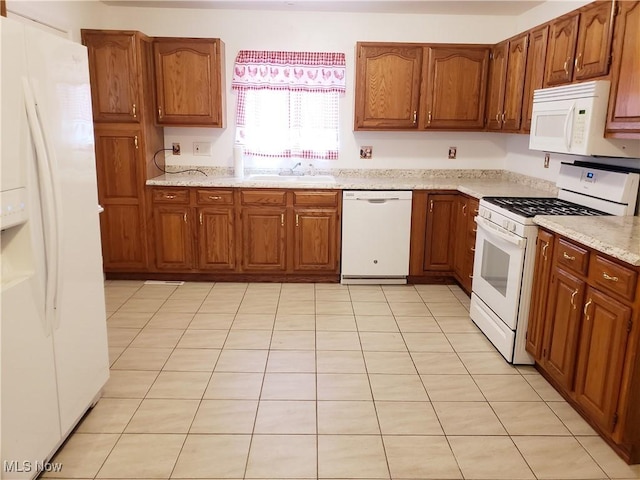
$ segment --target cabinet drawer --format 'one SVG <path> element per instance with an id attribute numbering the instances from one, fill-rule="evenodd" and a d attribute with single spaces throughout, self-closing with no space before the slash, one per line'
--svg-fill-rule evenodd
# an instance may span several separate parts
<path id="1" fill-rule="evenodd" d="M 294 205 L 299 206 L 338 206 L 338 198 L 341 191 L 293 191 L 294 199 Z"/>
<path id="2" fill-rule="evenodd" d="M 189 204 L 189 189 L 153 188 L 152 191 L 152 199 L 153 203 Z"/>
<path id="3" fill-rule="evenodd" d="M 558 239 L 555 247 L 556 257 L 556 261 L 558 265 L 562 265 L 571 270 L 582 275 L 586 275 L 588 266 L 589 254 L 587 250 L 567 241 L 562 239 Z"/>
<path id="4" fill-rule="evenodd" d="M 282 206 L 286 205 L 286 191 L 282 190 L 273 190 L 241 190 L 241 201 L 243 205 L 269 205 L 276 206 L 274 205 Z"/>
<path id="5" fill-rule="evenodd" d="M 637 272 L 598 255 L 594 255 L 589 270 L 589 280 L 595 285 L 604 290 L 616 293 L 631 301 L 634 300 L 637 281 Z"/>
<path id="6" fill-rule="evenodd" d="M 233 190 L 197 190 L 197 204 L 214 205 L 229 205 L 233 204 Z"/>

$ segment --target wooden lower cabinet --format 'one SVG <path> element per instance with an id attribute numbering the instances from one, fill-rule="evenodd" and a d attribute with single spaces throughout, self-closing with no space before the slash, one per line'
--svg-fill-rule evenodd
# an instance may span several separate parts
<path id="1" fill-rule="evenodd" d="M 543 329 L 548 299 L 551 273 L 551 268 L 553 253 L 554 235 L 544 230 L 539 230 L 536 242 L 536 250 L 535 263 L 533 277 L 533 286 L 531 296 L 528 323 L 525 346 L 526 350 L 535 358 L 540 358 L 542 353 Z"/>
<path id="2" fill-rule="evenodd" d="M 455 231 L 453 263 L 453 267 L 454 275 L 456 279 L 467 293 L 471 293 L 472 282 L 474 251 L 475 253 L 475 217 L 478 212 L 479 203 L 477 199 L 469 197 L 463 194 L 459 194 L 458 202 L 456 208 Z"/>
<path id="3" fill-rule="evenodd" d="M 275 273 L 282 273 L 286 271 L 286 220 L 287 212 L 285 207 L 242 207 L 241 212 L 242 246 L 242 270 L 247 272 L 264 271 Z"/>
<path id="4" fill-rule="evenodd" d="M 453 269 L 453 264 L 454 252 L 452 247 L 455 236 L 455 215 L 458 197 L 457 194 L 451 194 L 429 193 L 427 199 L 426 232 L 424 250 L 424 270 L 429 271 L 442 271 L 451 272 Z"/>
<path id="5" fill-rule="evenodd" d="M 197 267 L 202 270 L 223 270 L 232 271 L 236 269 L 235 240 L 235 213 L 233 207 L 202 207 L 197 209 L 198 222 L 196 239 Z"/>
<path id="6" fill-rule="evenodd" d="M 162 239 L 155 242 L 156 267 L 160 269 L 181 270 L 188 270 L 193 268 L 193 248 L 191 207 L 161 205 L 163 206 L 154 206 L 153 211 L 154 233 L 156 239 Z"/>
<path id="7" fill-rule="evenodd" d="M 340 216 L 341 192 L 337 190 L 330 191 L 310 190 L 153 187 L 148 190 L 154 234 L 150 242 L 155 273 L 224 275 L 249 276 L 256 279 L 284 279 L 288 276 L 322 279 L 338 280 L 340 251 Z M 222 276 L 230 280 L 234 276 Z"/>
<path id="8" fill-rule="evenodd" d="M 105 270 L 133 269 L 143 270 L 147 269 L 147 257 L 145 245 L 146 239 L 144 232 L 144 219 L 140 207 L 136 204 L 127 204 L 121 205 L 113 204 L 104 207 L 104 211 L 100 216 L 103 263 Z"/>
<path id="9" fill-rule="evenodd" d="M 543 345 L 542 364 L 547 372 L 560 384 L 567 389 L 573 389 L 574 370 L 579 326 L 582 312 L 580 308 L 584 297 L 585 282 L 555 266 L 552 272 L 549 296 L 549 303 L 547 309 L 545 325 L 545 340 Z"/>
<path id="10" fill-rule="evenodd" d="M 588 421 L 626 462 L 640 463 L 640 330 L 638 326 L 640 319 L 640 266 L 629 265 L 560 236 L 541 229 L 538 238 L 532 300 L 527 333 L 527 351 L 533 355 L 539 370 L 577 411 Z M 575 258 L 575 265 L 567 262 Z"/>
<path id="11" fill-rule="evenodd" d="M 293 270 L 302 272 L 307 271 L 320 271 L 335 272 L 338 267 L 338 255 L 339 247 L 336 240 L 339 228 L 339 221 L 336 209 L 294 208 L 295 222 L 293 241 Z"/>
<path id="12" fill-rule="evenodd" d="M 617 410 L 628 337 L 630 330 L 631 308 L 615 300 L 593 288 L 588 287 L 584 307 L 584 314 L 578 346 L 578 361 L 576 370 L 575 397 L 577 402 L 602 429 L 612 433 L 618 420 Z"/>

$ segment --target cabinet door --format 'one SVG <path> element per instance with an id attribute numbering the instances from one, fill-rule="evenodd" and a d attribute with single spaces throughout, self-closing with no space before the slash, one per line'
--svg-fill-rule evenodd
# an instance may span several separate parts
<path id="1" fill-rule="evenodd" d="M 155 234 L 156 267 L 160 269 L 181 270 L 191 270 L 193 266 L 193 244 L 191 221 L 191 211 L 190 207 L 172 206 L 154 206 L 153 211 Z"/>
<path id="2" fill-rule="evenodd" d="M 542 362 L 543 368 L 559 383 L 568 391 L 573 391 L 574 370 L 579 327 L 585 290 L 585 283 L 579 279 L 559 268 L 554 267 L 551 278 L 549 300 L 545 317 L 545 338 L 543 347 Z"/>
<path id="3" fill-rule="evenodd" d="M 570 83 L 573 77 L 574 59 L 577 37 L 579 13 L 574 13 L 559 18 L 551 24 L 547 54 L 545 73 L 545 87 L 553 86 L 568 83 Z"/>
<path id="4" fill-rule="evenodd" d="M 588 413 L 590 418 L 596 421 L 605 431 L 612 432 L 617 418 L 616 412 L 618 404 L 628 337 L 631 327 L 631 308 L 590 287 L 587 291 L 579 342 L 575 389 L 576 400 Z"/>
<path id="5" fill-rule="evenodd" d="M 424 270 L 429 271 L 452 271 L 453 267 L 453 241 L 455 234 L 455 216 L 457 201 L 457 195 L 453 194 L 429 194 L 427 197 L 428 206 L 427 210 L 426 229 L 424 266 Z"/>
<path id="6" fill-rule="evenodd" d="M 221 76 L 220 41 L 212 39 L 183 39 L 155 38 L 153 46 L 154 51 L 157 111 L 157 122 L 163 125 L 196 125 L 222 128 Z"/>
<path id="7" fill-rule="evenodd" d="M 522 128 L 524 132 L 529 132 L 531 127 L 531 123 L 533 103 L 533 94 L 534 90 L 543 88 L 545 65 L 548 39 L 549 25 L 533 30 L 529 34 L 529 43 L 527 51 L 527 58 L 525 76 L 522 118 Z"/>
<path id="8" fill-rule="evenodd" d="M 418 125 L 417 120 L 419 105 L 420 83 L 422 67 L 422 47 L 417 46 L 389 45 L 368 45 L 358 44 L 356 75 L 355 129 L 416 129 Z"/>
<path id="9" fill-rule="evenodd" d="M 146 247 L 146 231 L 144 215 L 144 203 L 142 199 L 143 179 L 142 170 L 144 166 L 141 153 L 140 131 L 136 128 L 118 128 L 100 124 L 95 130 L 96 169 L 99 201 L 105 210 L 100 219 L 102 240 L 103 262 L 105 270 L 138 270 L 145 269 L 148 261 Z"/>
<path id="10" fill-rule="evenodd" d="M 549 291 L 549 284 L 553 254 L 554 235 L 543 230 L 539 230 L 536 242 L 536 249 L 532 291 L 525 346 L 526 350 L 537 360 L 541 359 L 544 322 Z"/>
<path id="11" fill-rule="evenodd" d="M 480 129 L 484 126 L 487 77 L 489 53 L 489 47 L 466 47 L 430 47 L 426 49 L 427 61 L 427 77 L 424 83 L 426 89 L 424 115 L 421 123 L 423 128 L 464 129 Z"/>
<path id="12" fill-rule="evenodd" d="M 89 69 L 91 86 L 93 117 L 95 122 L 137 122 L 140 105 L 138 97 L 139 74 L 138 63 L 138 54 L 136 46 L 136 35 L 132 32 L 116 32 L 82 31 L 83 42 L 88 48 Z"/>
<path id="13" fill-rule="evenodd" d="M 491 51 L 489 72 L 487 106 L 486 108 L 487 118 L 486 128 L 490 130 L 500 130 L 502 127 L 502 119 L 505 89 L 505 83 L 506 77 L 509 42 L 505 41 L 495 46 Z"/>
<path id="14" fill-rule="evenodd" d="M 501 116 L 502 124 L 503 131 L 516 131 L 520 129 L 522 116 L 523 95 L 528 43 L 528 35 L 526 34 L 513 39 L 509 42 L 508 57 L 504 91 L 503 115 Z"/>
<path id="15" fill-rule="evenodd" d="M 286 208 L 250 207 L 243 208 L 241 213 L 242 223 L 242 267 L 244 271 L 282 272 L 286 271 Z"/>
<path id="16" fill-rule="evenodd" d="M 293 253 L 294 257 L 293 266 L 294 271 L 324 271 L 328 273 L 338 273 L 338 215 L 336 209 L 317 209 L 299 208 L 294 210 L 295 220 L 295 226 L 293 240 Z"/>
<path id="17" fill-rule="evenodd" d="M 126 205 L 104 205 L 104 211 L 100 215 L 100 220 L 103 264 L 105 271 L 141 271 L 147 268 L 146 238 L 144 234 L 143 219 L 140 207 L 134 204 Z"/>
<path id="18" fill-rule="evenodd" d="M 613 1 L 605 1 L 603 2 L 595 2 L 582 10 L 579 24 L 576 50 L 574 80 L 585 80 L 596 77 L 604 76 L 608 74 L 613 29 L 612 24 L 613 19 L 612 14 Z"/>
<path id="19" fill-rule="evenodd" d="M 462 280 L 465 271 L 467 244 L 467 236 L 466 232 L 468 224 L 468 219 L 470 215 L 468 202 L 468 198 L 463 195 L 459 195 L 455 212 L 455 229 L 456 233 L 454 241 L 453 269 L 455 274 Z"/>
<path id="20" fill-rule="evenodd" d="M 616 17 L 614 33 L 613 58 L 611 77 L 611 88 L 607 124 L 606 129 L 608 133 L 617 132 L 636 138 L 640 137 L 640 83 L 638 79 L 640 75 L 640 63 L 637 59 L 640 55 L 640 2 L 636 1 L 619 2 L 619 11 Z"/>
<path id="21" fill-rule="evenodd" d="M 197 244 L 198 268 L 202 270 L 234 270 L 236 266 L 235 249 L 235 230 L 234 209 L 229 207 L 204 207 L 198 209 Z"/>

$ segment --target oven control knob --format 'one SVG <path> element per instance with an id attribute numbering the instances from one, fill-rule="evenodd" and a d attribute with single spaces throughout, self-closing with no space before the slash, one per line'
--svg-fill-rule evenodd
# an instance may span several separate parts
<path id="1" fill-rule="evenodd" d="M 502 225 L 505 229 L 509 230 L 510 222 L 507 220 L 503 220 L 503 224 Z"/>

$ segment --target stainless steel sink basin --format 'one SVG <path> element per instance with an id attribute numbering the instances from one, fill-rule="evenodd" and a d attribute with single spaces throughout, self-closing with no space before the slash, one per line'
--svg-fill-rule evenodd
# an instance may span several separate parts
<path id="1" fill-rule="evenodd" d="M 290 175 L 268 174 L 256 174 L 245 177 L 245 181 L 268 182 L 278 183 L 281 182 L 302 184 L 301 183 L 311 184 L 322 183 L 335 183 L 335 177 L 331 175 Z"/>

